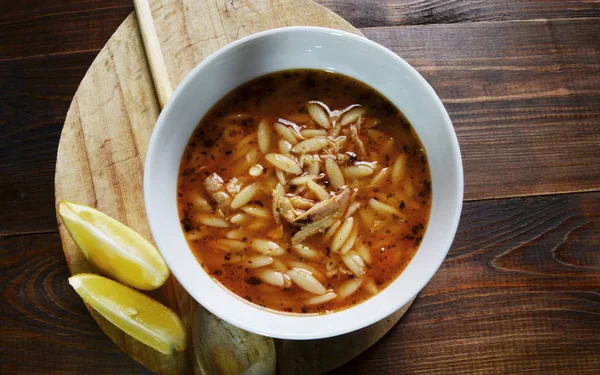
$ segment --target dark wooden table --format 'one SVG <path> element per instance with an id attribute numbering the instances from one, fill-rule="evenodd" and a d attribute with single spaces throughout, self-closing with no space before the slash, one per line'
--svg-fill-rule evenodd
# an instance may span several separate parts
<path id="1" fill-rule="evenodd" d="M 600 374 L 600 1 L 566 0 L 379 0 L 319 0 L 323 4 L 347 19 L 368 37 L 392 49 L 418 69 L 440 95 L 453 120 L 463 152 L 465 172 L 465 206 L 456 240 L 443 266 L 399 324 L 373 348 L 333 373 L 346 374 L 497 374 L 520 373 Z M 132 9 L 131 0 L 2 0 L 0 11 L 0 227 L 0 374 L 144 374 L 149 372 L 124 354 L 102 333 L 66 280 L 69 275 L 57 232 L 53 194 L 54 167 L 59 136 L 70 101 L 93 58 Z"/>

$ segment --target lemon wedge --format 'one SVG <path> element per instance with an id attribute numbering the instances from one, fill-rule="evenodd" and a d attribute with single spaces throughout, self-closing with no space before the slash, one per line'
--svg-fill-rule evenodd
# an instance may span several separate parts
<path id="1" fill-rule="evenodd" d="M 186 347 L 186 332 L 183 324 L 177 315 L 167 307 L 138 291 L 102 276 L 84 273 L 70 277 L 69 282 L 82 299 L 110 322 L 134 338 L 164 354 L 171 354 L 177 351 L 183 351 Z"/>
<path id="2" fill-rule="evenodd" d="M 90 207 L 65 201 L 61 201 L 58 206 L 58 212 L 70 235 L 88 260 L 92 263 L 104 274 L 127 285 L 143 290 L 153 290 L 163 285 L 169 275 L 169 270 L 158 251 L 155 247 L 136 232 L 112 218 Z"/>

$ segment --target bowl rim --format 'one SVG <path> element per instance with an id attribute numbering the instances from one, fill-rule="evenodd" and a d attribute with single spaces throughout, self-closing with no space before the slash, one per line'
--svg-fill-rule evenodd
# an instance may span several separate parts
<path id="1" fill-rule="evenodd" d="M 464 175 L 461 155 L 457 137 L 449 116 L 440 99 L 431 86 L 414 68 L 399 56 L 385 47 L 362 36 L 335 29 L 311 26 L 290 26 L 258 32 L 232 42 L 212 53 L 187 74 L 175 90 L 160 113 L 150 138 L 145 159 L 143 185 L 145 210 L 147 219 L 156 244 L 172 274 L 191 297 L 218 317 L 242 329 L 269 337 L 284 339 L 318 339 L 336 336 L 358 330 L 384 319 L 411 301 L 434 276 L 445 259 L 455 237 L 461 215 L 464 192 Z M 176 261 L 168 252 L 163 252 L 158 244 L 157 235 L 160 231 L 160 221 L 151 217 L 150 189 L 151 162 L 157 152 L 157 146 L 160 130 L 168 125 L 165 119 L 171 117 L 173 104 L 187 87 L 192 84 L 199 72 L 230 51 L 256 40 L 279 34 L 293 34 L 296 33 L 324 33 L 338 36 L 348 40 L 352 43 L 360 43 L 379 50 L 387 55 L 406 70 L 426 91 L 443 117 L 443 125 L 447 127 L 451 137 L 447 140 L 457 169 L 456 194 L 453 198 L 454 203 L 452 215 L 446 218 L 448 223 L 448 233 L 451 233 L 451 239 L 430 263 L 427 274 L 421 281 L 409 287 L 416 292 L 409 298 L 385 305 L 350 324 L 332 326 L 328 331 L 308 334 L 300 333 L 291 334 L 271 331 L 267 328 L 258 328 L 251 323 L 233 318 L 224 311 L 217 308 L 218 303 L 210 303 L 190 285 L 191 281 L 181 276 L 177 270 Z M 281 316 L 291 317 L 290 324 L 299 323 L 299 319 L 309 318 L 302 315 L 277 314 Z M 368 300 L 351 307 L 321 316 L 329 316 L 348 311 L 369 301 Z M 253 305 L 255 309 L 268 314 L 275 313 Z M 398 281 L 399 277 L 391 282 L 386 289 Z"/>

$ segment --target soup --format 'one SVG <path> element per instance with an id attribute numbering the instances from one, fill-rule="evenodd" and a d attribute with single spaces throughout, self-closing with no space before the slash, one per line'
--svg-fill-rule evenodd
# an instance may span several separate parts
<path id="1" fill-rule="evenodd" d="M 202 266 L 214 279 L 235 294 L 256 305 L 284 312 L 299 313 L 325 313 L 346 308 L 366 300 L 386 287 L 403 271 L 414 255 L 424 234 L 431 208 L 431 185 L 426 153 L 410 125 L 397 108 L 372 88 L 343 75 L 317 70 L 290 70 L 262 76 L 235 89 L 216 104 L 201 121 L 186 146 L 179 171 L 177 202 L 183 230 L 191 249 Z"/>

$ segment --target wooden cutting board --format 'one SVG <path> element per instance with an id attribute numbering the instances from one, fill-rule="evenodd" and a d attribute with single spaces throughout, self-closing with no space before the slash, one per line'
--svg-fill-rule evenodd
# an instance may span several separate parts
<path id="1" fill-rule="evenodd" d="M 143 168 L 147 145 L 160 108 L 154 89 L 135 15 L 131 14 L 121 25 L 96 58 L 79 86 L 67 115 L 58 150 L 55 180 L 56 203 L 63 199 L 92 206 L 128 225 L 148 239 L 152 239 L 144 210 L 142 184 Z M 255 0 L 251 1 L 221 0 L 214 1 L 150 0 L 150 7 L 172 87 L 176 87 L 191 69 L 214 51 L 241 37 L 271 28 L 298 25 L 309 25 L 335 28 L 361 35 L 355 28 L 334 13 L 309 0 Z M 311 341 L 275 340 L 278 374 L 319 374 L 334 368 L 350 360 L 380 339 L 403 315 L 410 304 L 388 318 L 369 327 L 340 337 Z M 90 309 L 91 313 L 105 333 L 123 350 L 146 367 L 161 374 L 204 374 L 211 365 L 195 355 L 194 346 L 200 345 L 191 333 L 187 351 L 174 356 L 165 356 L 129 337 Z M 195 321 L 209 313 L 197 305 L 172 276 L 164 286 L 148 294 L 170 307 L 180 315 L 191 332 Z M 71 273 L 96 272 L 70 238 L 59 219 L 59 228 L 64 251 Z M 265 339 L 267 344 L 273 346 L 271 339 Z"/>

